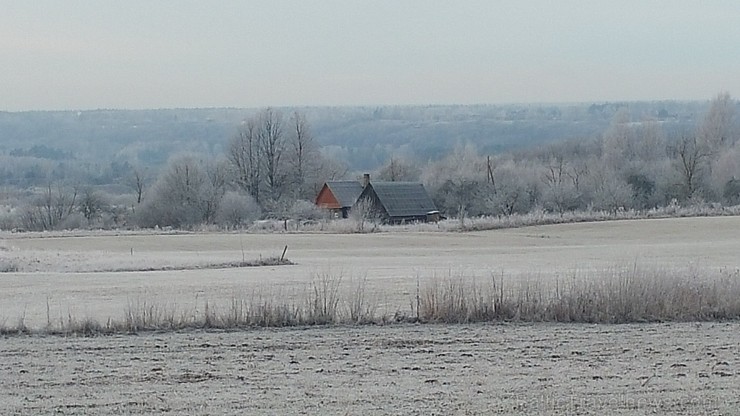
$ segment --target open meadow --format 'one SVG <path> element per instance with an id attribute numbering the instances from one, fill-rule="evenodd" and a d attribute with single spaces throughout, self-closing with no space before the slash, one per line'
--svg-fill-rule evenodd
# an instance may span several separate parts
<path id="1" fill-rule="evenodd" d="M 652 414 L 730 414 L 740 406 L 740 325 L 735 322 L 608 325 L 534 323 L 302 327 L 293 329 L 157 331 L 94 337 L 31 335 L 0 337 L 0 414 L 245 414 Z M 149 234 L 1 234 L 0 248 L 0 327 L 24 326 L 34 331 L 89 319 L 102 323 L 122 319 L 127 312 L 153 308 L 176 315 L 199 314 L 205 309 L 228 311 L 238 299 L 250 304 L 267 300 L 300 304 L 318 287 L 317 282 L 328 282 L 351 294 L 360 292 L 377 317 L 413 316 L 420 289 L 446 279 L 487 282 L 494 278 L 512 288 L 527 284 L 559 287 L 568 282 L 608 278 L 621 269 L 659 270 L 662 275 L 681 274 L 699 282 L 718 273 L 736 282 L 740 265 L 740 217 L 699 217 L 551 225 L 466 233 L 400 231 L 368 234 L 279 233 L 261 234 L 217 233 Z M 212 269 L 213 265 L 280 256 L 286 246 L 291 265 Z"/>
<path id="2" fill-rule="evenodd" d="M 302 300 L 318 276 L 341 278 L 343 286 L 350 287 L 361 281 L 381 312 L 408 311 L 415 299 L 417 284 L 453 276 L 484 281 L 494 275 L 513 285 L 519 281 L 548 282 L 589 276 L 611 269 L 637 266 L 702 274 L 706 271 L 740 269 L 740 217 L 690 218 L 618 221 L 540 226 L 470 233 L 418 232 L 392 232 L 368 234 L 254 234 L 220 233 L 59 236 L 40 234 L 6 234 L 0 244 L 0 264 L 10 264 L 18 271 L 0 274 L 0 323 L 12 324 L 21 316 L 28 327 L 40 327 L 72 316 L 81 319 L 89 317 L 105 322 L 109 318 L 118 318 L 130 304 L 149 304 L 186 310 L 230 304 L 233 299 L 260 297 Z M 287 266 L 211 269 L 200 268 L 212 264 L 279 256 L 287 244 L 286 257 L 296 264 Z M 129 271 L 138 269 L 165 269 L 161 271 Z"/>

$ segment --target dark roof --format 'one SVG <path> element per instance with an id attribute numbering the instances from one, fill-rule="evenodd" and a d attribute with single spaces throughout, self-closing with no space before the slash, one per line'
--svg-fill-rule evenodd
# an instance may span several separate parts
<path id="1" fill-rule="evenodd" d="M 362 184 L 356 181 L 328 181 L 326 184 L 334 196 L 341 207 L 351 207 L 357 200 L 363 190 Z"/>
<path id="2" fill-rule="evenodd" d="M 375 182 L 370 184 L 375 192 L 380 202 L 385 208 L 390 217 L 409 217 L 422 216 L 437 209 L 421 183 L 411 182 Z"/>

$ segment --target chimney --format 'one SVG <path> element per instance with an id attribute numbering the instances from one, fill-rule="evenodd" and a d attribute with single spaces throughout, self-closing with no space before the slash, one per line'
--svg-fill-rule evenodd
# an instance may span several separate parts
<path id="1" fill-rule="evenodd" d="M 369 173 L 365 173 L 363 176 L 362 184 L 363 188 L 367 187 L 369 185 L 370 181 L 370 175 Z"/>

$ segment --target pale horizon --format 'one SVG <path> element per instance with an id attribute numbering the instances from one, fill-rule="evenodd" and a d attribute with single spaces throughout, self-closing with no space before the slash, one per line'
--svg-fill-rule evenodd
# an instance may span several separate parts
<path id="1" fill-rule="evenodd" d="M 740 2 L 627 1 L 617 4 L 580 1 L 553 2 L 541 1 L 508 2 L 472 1 L 453 3 L 438 1 L 324 1 L 317 4 L 295 1 L 252 2 L 248 1 L 195 2 L 181 1 L 106 3 L 43 0 L 35 2 L 0 2 L 0 53 L 3 71 L 0 80 L 0 111 L 192 108 L 230 108 L 413 105 L 476 105 L 708 100 L 720 92 L 740 92 L 740 55 L 735 50 L 740 41 Z"/>

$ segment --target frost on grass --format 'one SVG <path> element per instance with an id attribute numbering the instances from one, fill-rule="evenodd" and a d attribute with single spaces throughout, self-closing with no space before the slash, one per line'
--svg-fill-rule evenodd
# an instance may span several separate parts
<path id="1" fill-rule="evenodd" d="M 220 269 L 233 268 L 256 267 L 270 266 L 293 265 L 294 263 L 288 259 L 279 257 L 267 257 L 249 261 L 237 261 L 225 262 L 207 263 L 191 265 L 167 266 L 155 267 L 146 267 L 118 268 L 114 270 L 100 270 L 98 271 L 123 272 L 150 271 L 192 270 Z"/>
<path id="2" fill-rule="evenodd" d="M 463 274 L 424 281 L 412 296 L 409 309 L 392 312 L 379 310 L 377 299 L 383 297 L 383 293 L 368 293 L 364 279 L 346 282 L 341 274 L 316 274 L 306 288 L 304 296 L 288 300 L 285 296 L 256 294 L 247 298 L 232 298 L 230 302 L 224 303 L 206 301 L 192 309 L 180 309 L 158 303 L 157 299 L 131 302 L 121 316 L 100 320 L 89 317 L 79 320 L 71 315 L 57 323 L 50 321 L 45 328 L 29 330 L 20 318 L 17 325 L 0 324 L 0 334 L 19 335 L 32 333 L 90 335 L 197 329 L 235 329 L 296 326 L 386 324 L 397 322 L 440 323 L 452 324 L 482 322 L 549 322 L 606 324 L 650 322 L 688 322 L 740 320 L 740 270 L 709 271 L 653 269 L 621 267 L 578 276 L 574 275 L 547 285 L 536 280 L 508 281 L 504 275 L 481 280 Z"/>
<path id="3" fill-rule="evenodd" d="M 19 267 L 17 262 L 16 261 L 12 259 L 8 259 L 0 258 L 0 273 L 10 273 L 17 272 L 19 271 Z"/>
<path id="4" fill-rule="evenodd" d="M 261 257 L 252 260 L 224 261 L 210 259 L 196 260 L 189 259 L 187 255 L 172 257 L 158 255 L 126 256 L 117 256 L 102 252 L 78 253 L 47 251 L 32 251 L 30 252 L 17 252 L 10 255 L 0 253 L 0 273 L 27 272 L 89 273 L 106 272 L 139 272 L 218 269 L 256 267 L 294 265 L 292 261 L 284 257 L 279 256 Z"/>
<path id="5" fill-rule="evenodd" d="M 504 276 L 494 276 L 484 280 L 450 276 L 443 279 L 434 279 L 420 290 L 416 316 L 422 322 L 459 323 L 498 321 L 589 323 L 612 324 L 648 322 L 733 320 L 740 319 L 740 270 L 722 270 L 718 272 L 688 269 L 684 270 L 653 269 L 634 266 L 630 267 L 617 267 L 597 272 L 572 275 L 547 284 L 535 279 L 527 279 L 509 282 Z"/>

